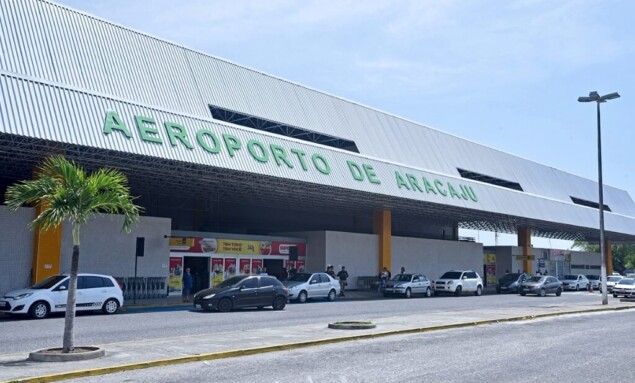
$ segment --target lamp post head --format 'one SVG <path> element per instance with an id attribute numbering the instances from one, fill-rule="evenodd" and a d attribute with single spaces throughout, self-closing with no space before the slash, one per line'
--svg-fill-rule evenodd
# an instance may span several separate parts
<path id="1" fill-rule="evenodd" d="M 591 92 L 590 92 L 588 97 L 579 97 L 578 100 L 580 102 L 592 102 L 603 103 L 609 100 L 615 99 L 620 97 L 620 95 L 616 92 L 611 93 L 603 96 L 600 96 L 597 91 L 593 91 Z"/>

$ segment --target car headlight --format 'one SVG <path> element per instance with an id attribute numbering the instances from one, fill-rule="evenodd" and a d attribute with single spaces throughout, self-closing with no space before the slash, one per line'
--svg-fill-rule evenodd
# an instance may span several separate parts
<path id="1" fill-rule="evenodd" d="M 297 285 L 289 287 L 289 290 L 294 290 L 298 288 L 298 286 Z"/>
<path id="2" fill-rule="evenodd" d="M 32 295 L 32 293 L 25 293 L 18 295 L 13 298 L 14 300 L 18 300 L 26 298 Z"/>
<path id="3" fill-rule="evenodd" d="M 205 300 L 213 298 L 216 294 L 211 294 L 204 296 L 203 299 Z"/>
<path id="4" fill-rule="evenodd" d="M 453 284 L 453 281 L 450 281 L 446 284 L 451 285 Z"/>

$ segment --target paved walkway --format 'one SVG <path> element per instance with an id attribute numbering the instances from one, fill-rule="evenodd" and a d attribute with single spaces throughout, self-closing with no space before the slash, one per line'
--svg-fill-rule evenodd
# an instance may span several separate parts
<path id="1" fill-rule="evenodd" d="M 615 301 L 606 306 L 599 304 L 578 304 L 572 303 L 554 304 L 552 299 L 542 304 L 538 304 L 534 301 L 531 307 L 484 309 L 447 312 L 432 312 L 403 316 L 384 317 L 373 320 L 377 327 L 369 330 L 336 330 L 327 328 L 328 323 L 321 323 L 248 331 L 201 334 L 188 336 L 125 342 L 98 345 L 106 349 L 106 356 L 98 359 L 69 363 L 28 362 L 28 353 L 0 354 L 0 381 L 27 381 L 31 377 L 41 377 L 32 381 L 42 382 L 55 381 L 77 377 L 109 373 L 132 369 L 145 368 L 170 364 L 225 358 L 264 352 L 278 351 L 344 341 L 390 335 L 412 333 L 544 317 L 573 313 L 609 310 L 635 309 L 635 303 Z"/>

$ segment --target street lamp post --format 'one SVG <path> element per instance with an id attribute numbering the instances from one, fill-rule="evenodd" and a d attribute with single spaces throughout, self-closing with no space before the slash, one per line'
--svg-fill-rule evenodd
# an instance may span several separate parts
<path id="1" fill-rule="evenodd" d="M 604 215 L 603 192 L 602 167 L 601 140 L 600 104 L 613 99 L 619 98 L 621 96 L 616 92 L 601 96 L 599 95 L 597 91 L 589 92 L 589 97 L 579 97 L 578 102 L 596 102 L 597 108 L 597 133 L 598 155 L 598 173 L 599 195 L 599 213 L 600 235 L 601 272 L 601 282 L 602 302 L 603 306 L 608 304 L 607 283 L 606 256 L 604 233 Z"/>

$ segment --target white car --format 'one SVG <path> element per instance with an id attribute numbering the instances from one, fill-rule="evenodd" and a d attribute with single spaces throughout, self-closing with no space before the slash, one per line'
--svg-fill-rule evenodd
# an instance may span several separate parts
<path id="1" fill-rule="evenodd" d="M 579 274 L 581 275 L 565 275 L 561 280 L 563 284 L 563 289 L 566 290 L 576 290 L 574 291 L 584 290 L 588 289 L 589 281 L 586 276 Z"/>
<path id="2" fill-rule="evenodd" d="M 303 303 L 312 298 L 324 298 L 330 301 L 334 301 L 339 293 L 340 289 L 339 281 L 338 281 L 327 274 L 322 272 L 317 273 L 298 273 L 282 283 L 288 288 L 289 300 L 294 300 L 298 302 Z"/>
<path id="3" fill-rule="evenodd" d="M 624 278 L 623 276 L 619 275 L 612 275 L 607 277 L 607 290 L 608 292 L 612 292 L 613 289 L 616 284 L 619 283 L 620 280 Z"/>
<path id="4" fill-rule="evenodd" d="M 482 294 L 483 282 L 480 276 L 475 271 L 469 270 L 455 270 L 444 273 L 434 284 L 434 294 L 439 295 L 442 293 L 451 293 L 459 297 L 463 291 L 472 292 L 479 297 Z"/>
<path id="5" fill-rule="evenodd" d="M 621 295 L 625 297 L 633 297 L 635 294 L 635 279 L 631 278 L 623 278 L 612 288 L 612 295 L 616 298 Z"/>
<path id="6" fill-rule="evenodd" d="M 29 288 L 11 291 L 0 298 L 0 312 L 11 314 L 29 314 L 32 318 L 40 319 L 44 318 L 52 312 L 65 312 L 68 294 L 69 274 L 51 276 Z M 122 290 L 118 283 L 112 276 L 80 273 L 77 280 L 76 311 L 102 310 L 105 314 L 115 314 L 124 302 Z"/>
<path id="7" fill-rule="evenodd" d="M 385 297 L 393 294 L 397 295 L 401 295 L 409 299 L 413 294 L 420 294 L 429 297 L 432 295 L 432 288 L 430 280 L 425 275 L 419 274 L 398 274 L 388 281 L 383 291 Z"/>
<path id="8" fill-rule="evenodd" d="M 586 276 L 589 281 L 589 282 L 595 290 L 600 290 L 601 288 L 601 283 L 602 281 L 600 276 L 594 275 L 588 275 Z"/>

